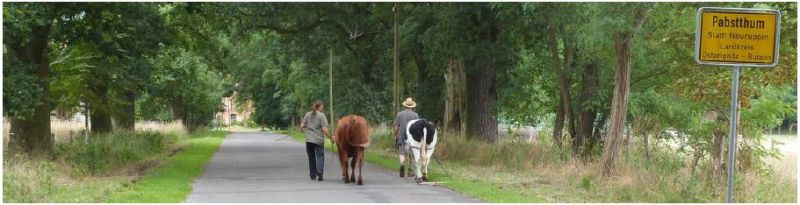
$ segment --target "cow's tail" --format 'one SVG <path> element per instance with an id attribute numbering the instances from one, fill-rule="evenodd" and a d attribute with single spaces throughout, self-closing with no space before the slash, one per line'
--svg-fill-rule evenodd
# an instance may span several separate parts
<path id="1" fill-rule="evenodd" d="M 426 152 L 427 144 L 427 127 L 423 126 L 422 133 L 422 137 L 420 143 L 420 163 L 424 165 L 428 159 L 427 158 Z"/>

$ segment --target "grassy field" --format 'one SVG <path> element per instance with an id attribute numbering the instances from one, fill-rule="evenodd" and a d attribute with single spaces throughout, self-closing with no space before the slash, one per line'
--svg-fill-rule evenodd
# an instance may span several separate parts
<path id="1" fill-rule="evenodd" d="M 608 178 L 599 177 L 599 160 L 582 161 L 570 158 L 569 151 L 553 148 L 549 145 L 531 144 L 513 140 L 505 140 L 495 145 L 488 145 L 480 142 L 453 136 L 441 135 L 433 161 L 430 166 L 430 180 L 442 182 L 443 186 L 487 202 L 548 202 L 552 203 L 587 202 L 665 202 L 669 203 L 682 202 L 724 202 L 725 180 L 711 180 L 706 172 L 707 165 L 701 164 L 694 176 L 687 166 L 690 160 L 687 156 L 676 155 L 673 150 L 665 149 L 651 150 L 651 157 L 646 159 L 638 148 L 628 146 L 622 154 L 617 176 Z M 770 202 L 796 203 L 796 168 L 786 169 L 791 166 L 796 166 L 796 162 L 783 158 L 779 159 L 781 166 L 774 166 L 773 171 L 759 172 L 737 172 L 736 201 L 761 203 Z M 371 145 L 367 150 L 366 160 L 394 171 L 399 168 L 394 148 L 391 148 L 392 137 L 386 129 L 376 128 L 372 130 Z M 282 131 L 298 140 L 303 140 L 303 135 L 295 131 Z"/>
<path id="2" fill-rule="evenodd" d="M 177 126 L 168 124 L 154 124 L 147 126 L 141 126 L 145 131 L 126 133 L 122 132 L 104 135 L 93 136 L 88 140 L 84 140 L 81 135 L 57 137 L 56 144 L 55 160 L 33 160 L 19 155 L 11 156 L 5 155 L 3 162 L 3 202 L 59 202 L 63 203 L 108 202 L 182 202 L 188 194 L 194 179 L 202 173 L 204 165 L 219 146 L 226 133 L 205 131 L 194 135 L 188 135 Z M 63 130 L 77 127 L 63 126 Z"/>

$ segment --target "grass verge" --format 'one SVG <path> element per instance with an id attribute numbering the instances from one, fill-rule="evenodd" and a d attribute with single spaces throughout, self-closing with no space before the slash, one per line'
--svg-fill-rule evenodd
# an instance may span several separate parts
<path id="1" fill-rule="evenodd" d="M 167 159 L 164 165 L 147 172 L 147 174 L 130 186 L 121 189 L 110 194 L 108 202 L 117 203 L 121 202 L 132 203 L 172 203 L 183 202 L 191 191 L 191 186 L 195 178 L 199 177 L 204 171 L 204 166 L 210 159 L 219 147 L 226 134 L 225 132 L 210 132 L 184 140 L 183 151 Z"/>
<path id="2" fill-rule="evenodd" d="M 57 141 L 55 160 L 30 159 L 21 155 L 6 156 L 3 162 L 3 202 L 11 203 L 50 202 L 73 203 L 96 202 L 181 202 L 189 192 L 192 181 L 203 172 L 203 166 L 213 154 L 226 134 L 225 132 L 203 132 L 190 136 L 184 133 L 132 132 L 126 133 L 122 132 L 105 135 L 96 135 L 89 139 L 73 139 Z"/>

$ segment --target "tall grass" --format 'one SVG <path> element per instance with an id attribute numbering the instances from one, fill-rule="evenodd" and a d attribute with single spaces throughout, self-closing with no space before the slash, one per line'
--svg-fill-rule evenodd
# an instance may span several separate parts
<path id="1" fill-rule="evenodd" d="M 165 151 L 168 145 L 174 142 L 177 136 L 173 134 L 162 134 L 158 132 L 146 131 L 142 132 L 122 132 L 110 134 L 100 134 L 91 136 L 88 140 L 79 140 L 63 141 L 56 144 L 56 155 L 59 159 L 69 163 L 78 171 L 93 174 L 98 174 L 117 167 L 133 162 L 138 161 Z"/>
<path id="2" fill-rule="evenodd" d="M 5 156 L 3 163 L 3 190 L 4 202 L 96 202 L 101 200 L 108 191 L 122 185 L 126 181 L 133 178 L 130 172 L 119 173 L 144 160 L 165 154 L 168 149 L 179 137 L 174 134 L 162 134 L 158 132 L 120 132 L 111 134 L 93 135 L 88 139 L 60 140 L 56 141 L 54 156 L 55 160 L 30 159 L 23 155 Z"/>
<path id="3" fill-rule="evenodd" d="M 680 154 L 670 147 L 651 145 L 650 157 L 646 159 L 637 141 L 633 141 L 624 148 L 617 166 L 617 175 L 608 178 L 599 176 L 600 165 L 599 154 L 589 159 L 577 159 L 572 157 L 568 145 L 558 148 L 548 143 L 546 138 L 542 138 L 541 142 L 533 144 L 511 138 L 501 139 L 496 145 L 466 137 L 439 132 L 439 139 L 430 169 L 434 173 L 430 178 L 435 181 L 445 181 L 444 186 L 450 187 L 489 202 L 709 202 L 724 202 L 725 178 L 710 178 L 707 159 L 703 160 L 694 174 L 690 171 L 691 156 Z M 736 198 L 738 202 L 796 202 L 796 169 L 784 170 L 785 166 L 777 166 L 774 170 L 765 172 L 755 171 L 737 171 Z M 393 146 L 393 136 L 387 128 L 375 127 L 371 133 L 371 145 L 367 153 L 375 156 L 380 164 L 395 170 L 396 150 Z M 493 186 L 492 191 L 487 191 L 487 186 Z M 796 159 L 795 155 L 788 155 L 789 158 Z M 792 161 L 790 166 L 796 166 L 796 162 Z"/>
<path id="4" fill-rule="evenodd" d="M 24 203 L 48 201 L 53 194 L 57 189 L 57 185 L 56 181 L 58 174 L 57 165 L 49 161 L 32 161 L 23 155 L 16 155 L 14 156 L 5 156 L 3 163 L 3 192 L 4 202 L 20 202 Z"/>
<path id="5" fill-rule="evenodd" d="M 169 122 L 147 121 L 141 121 L 136 123 L 135 127 L 137 131 L 157 131 L 163 133 L 183 134 L 187 134 L 181 121 L 179 120 Z"/>
<path id="6" fill-rule="evenodd" d="M 477 139 L 443 133 L 438 133 L 438 138 L 437 146 L 433 158 L 444 161 L 485 166 L 500 166 L 504 168 L 523 169 L 530 169 L 536 166 L 546 166 L 553 163 L 562 162 L 569 158 L 570 151 L 566 149 L 555 148 L 551 146 L 542 144 L 531 144 L 521 140 L 503 139 L 499 144 L 490 144 Z M 393 145 L 393 141 L 394 137 L 389 129 L 377 127 L 372 129 L 371 136 L 372 144 L 370 149 L 379 148 L 377 149 L 396 151 Z"/>

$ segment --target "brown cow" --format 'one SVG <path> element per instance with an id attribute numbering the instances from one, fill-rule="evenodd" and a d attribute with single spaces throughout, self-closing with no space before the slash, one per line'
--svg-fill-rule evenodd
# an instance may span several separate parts
<path id="1" fill-rule="evenodd" d="M 359 167 L 359 171 L 357 185 L 363 185 L 362 173 L 364 153 L 366 148 L 369 144 L 369 127 L 366 121 L 363 117 L 356 115 L 348 115 L 341 118 L 338 122 L 334 140 L 338 148 L 339 159 L 342 170 L 343 179 L 345 183 L 355 182 L 355 166 L 357 161 Z M 352 174 L 348 180 L 347 158 L 353 158 L 351 165 Z"/>

